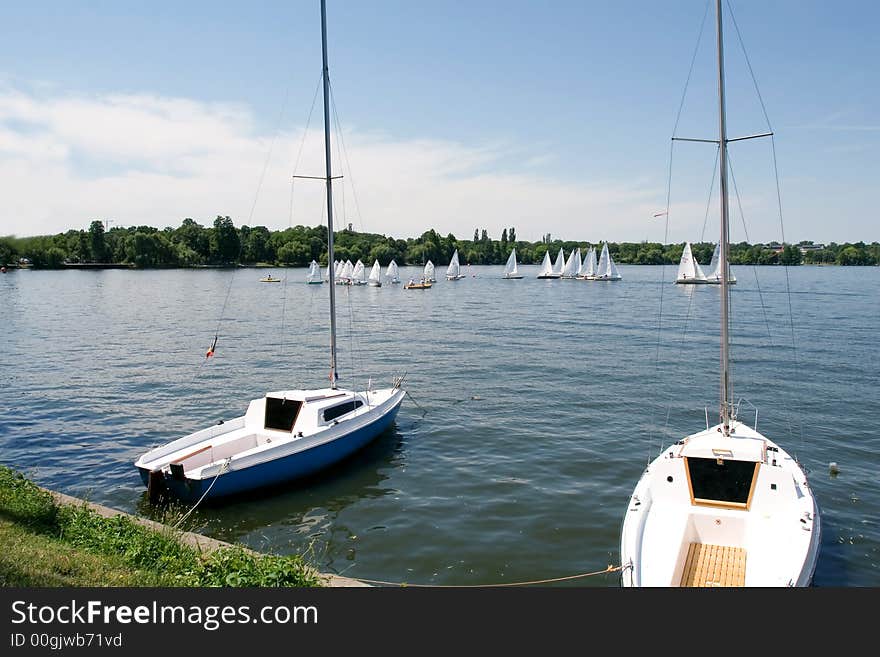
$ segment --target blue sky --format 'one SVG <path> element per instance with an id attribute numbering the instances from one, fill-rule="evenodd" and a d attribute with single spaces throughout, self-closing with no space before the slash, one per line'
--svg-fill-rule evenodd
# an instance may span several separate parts
<path id="1" fill-rule="evenodd" d="M 520 239 L 539 240 L 544 233 L 569 240 L 655 241 L 714 240 L 718 227 L 711 144 L 675 144 L 668 223 L 652 216 L 666 207 L 670 139 L 693 55 L 697 55 L 677 131 L 679 137 L 717 137 L 714 12 L 703 0 L 608 2 L 330 0 L 328 7 L 330 70 L 342 141 L 333 145 L 338 174 L 336 219 L 357 229 L 409 238 L 431 227 L 467 239 L 477 227 L 497 238 L 503 227 L 515 226 Z M 120 225 L 176 226 L 187 216 L 208 225 L 218 213 L 237 223 L 275 228 L 324 222 L 320 183 L 297 182 L 291 194 L 290 174 L 322 175 L 320 95 L 304 134 L 320 73 L 319 1 L 208 2 L 36 1 L 5 4 L 0 13 L 0 171 L 4 190 L 0 234 L 34 235 L 86 227 L 96 217 Z M 876 2 L 779 1 L 730 3 L 776 138 L 731 144 L 731 162 L 739 196 L 733 200 L 732 240 L 779 240 L 851 241 L 880 239 L 872 196 L 878 180 L 880 42 L 873 33 L 880 17 Z M 725 28 L 729 137 L 765 132 L 768 128 L 733 25 L 728 18 Z M 775 150 L 782 205 L 780 220 L 771 145 Z"/>

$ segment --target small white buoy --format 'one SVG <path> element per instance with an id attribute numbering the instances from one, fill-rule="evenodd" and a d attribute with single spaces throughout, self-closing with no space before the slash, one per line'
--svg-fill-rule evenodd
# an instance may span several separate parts
<path id="1" fill-rule="evenodd" d="M 836 476 L 839 472 L 839 468 L 837 463 L 832 461 L 829 465 L 829 471 L 832 476 Z"/>

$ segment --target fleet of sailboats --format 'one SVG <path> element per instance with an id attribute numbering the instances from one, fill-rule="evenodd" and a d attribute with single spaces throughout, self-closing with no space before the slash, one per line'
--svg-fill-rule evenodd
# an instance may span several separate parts
<path id="1" fill-rule="evenodd" d="M 730 368 L 728 251 L 729 243 L 727 139 L 724 76 L 722 2 L 716 0 L 716 17 L 718 72 L 720 213 L 719 269 L 721 346 L 719 423 L 710 427 L 707 414 L 705 429 L 686 436 L 661 452 L 643 471 L 627 504 L 620 539 L 623 587 L 655 587 L 678 586 L 768 587 L 808 586 L 812 581 L 820 548 L 821 522 L 819 509 L 802 466 L 777 443 L 757 431 L 757 411 L 753 427 L 738 421 Z"/>
<path id="2" fill-rule="evenodd" d="M 608 243 L 604 242 L 595 274 L 587 280 L 606 281 L 620 281 L 622 277 L 619 272 L 608 249 Z"/>
<path id="3" fill-rule="evenodd" d="M 773 440 L 738 419 L 730 372 L 729 287 L 736 282 L 729 268 L 728 168 L 721 0 L 716 0 L 721 200 L 721 234 L 706 275 L 696 260 L 690 242 L 684 245 L 675 283 L 720 285 L 720 406 L 718 423 L 686 436 L 661 452 L 643 471 L 627 504 L 620 538 L 623 586 L 805 586 L 811 583 L 818 556 L 821 531 L 819 509 L 801 465 Z M 329 387 L 273 391 L 250 401 L 245 414 L 176 439 L 141 455 L 134 464 L 151 494 L 157 491 L 188 501 L 222 497 L 303 477 L 338 462 L 375 439 L 393 423 L 405 396 L 401 378 L 394 378 L 391 387 L 356 391 L 338 387 L 336 336 L 336 306 L 334 284 L 382 286 L 381 264 L 375 258 L 368 276 L 363 261 L 334 260 L 333 189 L 329 125 L 329 83 L 325 0 L 320 0 L 323 61 L 325 169 L 330 327 Z M 598 260 L 592 245 L 583 260 L 579 246 L 565 259 L 562 247 L 552 263 L 549 251 L 545 252 L 537 279 L 622 280 L 605 241 Z M 410 280 L 405 289 L 429 289 L 434 281 L 434 263 L 426 261 L 420 281 Z M 520 279 L 516 249 L 512 248 L 501 278 Z M 457 248 L 445 272 L 448 281 L 463 279 Z M 311 285 L 324 282 L 318 261 L 311 260 L 305 280 Z M 391 259 L 385 272 L 385 282 L 400 283 L 398 265 Z"/>
<path id="4" fill-rule="evenodd" d="M 329 388 L 273 391 L 250 401 L 245 414 L 220 424 L 214 424 L 142 454 L 134 463 L 151 494 L 167 493 L 177 498 L 198 503 L 207 498 L 221 497 L 304 477 L 336 463 L 364 447 L 392 425 L 406 393 L 401 387 L 402 378 L 395 378 L 391 387 L 356 391 L 338 387 L 335 292 L 332 277 L 329 292 L 330 328 Z M 329 122 L 329 76 L 328 72 L 325 0 L 321 0 L 325 162 L 328 234 L 328 262 L 334 262 L 332 176 Z M 216 337 L 209 354 L 213 353 Z"/>

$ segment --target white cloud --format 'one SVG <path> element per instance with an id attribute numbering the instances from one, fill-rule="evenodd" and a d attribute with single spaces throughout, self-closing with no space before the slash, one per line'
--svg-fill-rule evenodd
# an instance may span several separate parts
<path id="1" fill-rule="evenodd" d="M 274 137 L 258 134 L 248 107 L 148 95 L 60 96 L 43 97 L 13 89 L 0 90 L 0 172 L 5 188 L 0 220 L 0 234 L 36 235 L 87 227 L 92 219 L 112 219 L 115 226 L 177 226 L 187 216 L 207 225 L 219 214 L 231 216 L 236 224 L 266 225 L 275 230 L 291 224 L 315 225 L 323 221 L 324 192 L 320 181 L 297 181 L 291 219 L 290 188 L 294 162 L 301 143 L 306 144 L 297 172 L 302 175 L 323 175 L 322 130 L 312 130 L 303 143 L 301 131 L 289 130 Z M 334 174 L 342 170 L 346 177 L 335 185 L 336 226 L 351 222 L 356 229 L 401 237 L 417 236 L 429 228 L 468 239 L 477 227 L 497 238 L 504 227 L 515 226 L 520 239 L 538 240 L 545 232 L 564 239 L 659 240 L 664 235 L 652 216 L 665 195 L 660 184 L 648 180 L 577 182 L 558 180 L 538 173 L 555 160 L 547 150 L 500 143 L 466 144 L 426 139 L 403 141 L 387 135 L 354 131 L 344 133 L 345 156 L 334 146 Z M 700 228 L 703 214 L 695 210 L 691 222 Z"/>

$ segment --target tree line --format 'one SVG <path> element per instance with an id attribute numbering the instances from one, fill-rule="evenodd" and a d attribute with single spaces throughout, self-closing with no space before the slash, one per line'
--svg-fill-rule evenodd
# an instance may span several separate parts
<path id="1" fill-rule="evenodd" d="M 28 237 L 0 237 L 0 264 L 15 265 L 25 263 L 37 268 L 62 268 L 70 264 L 125 264 L 139 268 L 253 265 L 306 266 L 313 260 L 327 267 L 327 228 L 298 226 L 272 232 L 265 226 L 236 226 L 230 217 L 218 215 L 211 226 L 203 226 L 191 218 L 185 218 L 179 227 L 159 229 L 147 226 L 106 228 L 103 221 L 93 220 L 87 230 L 69 230 L 59 234 Z M 400 265 L 421 265 L 430 260 L 437 266 L 445 266 L 457 248 L 461 264 L 488 265 L 504 264 L 515 246 L 519 264 L 540 264 L 548 250 L 554 262 L 560 247 L 567 254 L 579 247 L 583 255 L 591 246 L 599 250 L 602 243 L 554 239 L 548 232 L 539 242 L 517 240 L 515 227 L 504 228 L 498 240 L 490 238 L 486 229 L 474 229 L 473 239 L 459 239 L 451 233 L 443 236 L 432 229 L 415 238 L 399 239 L 379 234 L 352 231 L 350 227 L 334 233 L 334 252 L 336 260 L 361 260 L 368 266 L 376 259 L 384 266 L 393 259 Z M 740 242 L 730 246 L 730 262 L 735 265 L 798 265 L 803 264 L 880 265 L 880 242 L 816 245 L 808 241 L 797 244 L 751 244 Z M 610 253 L 618 264 L 678 264 L 685 244 L 664 244 L 644 241 L 608 243 Z M 710 263 L 714 242 L 692 243 L 693 256 L 702 264 Z"/>

